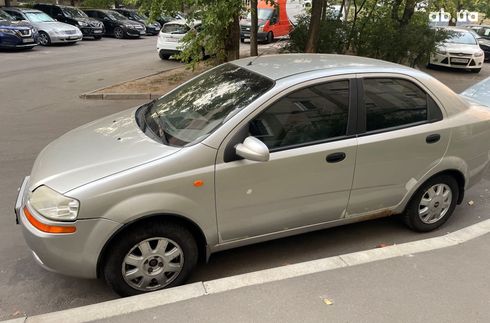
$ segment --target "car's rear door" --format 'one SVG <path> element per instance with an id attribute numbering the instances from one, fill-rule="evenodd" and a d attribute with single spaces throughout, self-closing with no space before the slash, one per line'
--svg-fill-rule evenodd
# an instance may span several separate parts
<path id="1" fill-rule="evenodd" d="M 439 163 L 444 155 L 450 140 L 450 131 L 442 121 L 444 112 L 437 101 L 422 84 L 409 77 L 383 74 L 360 75 L 359 82 L 359 127 L 358 148 L 354 179 L 348 208 L 347 217 L 378 213 L 383 216 L 400 203 L 407 194 L 429 170 Z"/>
<path id="2" fill-rule="evenodd" d="M 235 134 L 230 134 L 231 138 L 241 137 L 240 142 L 248 135 L 256 137 L 265 143 L 270 150 L 270 160 L 266 162 L 257 162 L 237 159 L 233 147 L 237 140 L 233 139 L 221 146 L 216 165 L 216 201 L 218 226 L 221 242 L 247 238 L 336 220 L 342 217 L 346 209 L 352 183 L 357 147 L 357 140 L 354 134 L 356 121 L 355 108 L 355 78 L 353 76 L 329 81 L 318 81 L 313 84 L 290 90 L 268 104 L 259 109 L 238 127 Z M 227 157 L 226 151 L 233 153 Z"/>

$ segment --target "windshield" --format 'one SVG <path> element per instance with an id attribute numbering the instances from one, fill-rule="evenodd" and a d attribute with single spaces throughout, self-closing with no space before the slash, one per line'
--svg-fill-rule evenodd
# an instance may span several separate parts
<path id="1" fill-rule="evenodd" d="M 35 23 L 42 22 L 54 22 L 55 20 L 45 13 L 43 12 L 25 12 L 26 17 L 27 15 L 28 20 Z"/>
<path id="2" fill-rule="evenodd" d="M 126 20 L 128 19 L 121 14 L 117 12 L 113 11 L 107 11 L 105 12 L 108 17 L 113 20 Z"/>
<path id="3" fill-rule="evenodd" d="M 1 10 L 0 11 L 0 20 L 7 21 L 12 21 L 13 19 L 12 17 L 5 12 Z"/>
<path id="4" fill-rule="evenodd" d="M 225 64 L 199 76 L 183 86 L 155 101 L 144 113 L 143 122 L 139 122 L 141 129 L 146 132 L 147 125 L 152 134 L 165 144 L 176 146 L 184 146 L 201 141 L 221 125 L 227 118 L 245 107 L 269 90 L 275 84 L 272 80 L 231 64 Z"/>
<path id="5" fill-rule="evenodd" d="M 468 32 L 453 32 L 453 35 L 445 41 L 446 43 L 463 44 L 467 44 L 476 45 L 477 43 L 474 37 Z"/>
<path id="6" fill-rule="evenodd" d="M 62 10 L 65 16 L 72 18 L 87 18 L 88 16 L 83 12 L 77 8 L 67 7 L 63 7 Z"/>
<path id="7" fill-rule="evenodd" d="M 271 16 L 273 12 L 273 9 L 261 9 L 259 8 L 257 12 L 258 16 L 258 20 L 266 20 L 270 19 Z M 251 13 L 248 13 L 247 18 L 247 20 L 251 20 Z"/>
<path id="8" fill-rule="evenodd" d="M 149 18 L 147 17 L 146 16 L 142 14 L 137 12 L 133 12 L 133 16 L 138 20 L 141 20 L 145 21 Z"/>

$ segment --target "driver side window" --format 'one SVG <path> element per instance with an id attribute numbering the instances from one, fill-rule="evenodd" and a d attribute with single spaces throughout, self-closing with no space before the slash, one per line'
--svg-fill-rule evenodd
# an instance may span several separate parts
<path id="1" fill-rule="evenodd" d="M 326 83 L 305 88 L 289 94 L 274 103 L 249 123 L 249 134 L 264 142 L 271 151 L 280 150 L 341 137 L 346 135 L 347 131 L 350 92 L 348 79 Z"/>

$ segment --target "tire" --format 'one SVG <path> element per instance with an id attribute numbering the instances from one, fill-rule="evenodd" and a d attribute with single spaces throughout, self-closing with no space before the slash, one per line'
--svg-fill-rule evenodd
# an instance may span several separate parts
<path id="1" fill-rule="evenodd" d="M 94 36 L 94 40 L 98 40 L 102 39 L 102 36 Z"/>
<path id="2" fill-rule="evenodd" d="M 272 32 L 269 32 L 267 35 L 266 43 L 269 44 L 273 42 L 274 40 L 274 36 Z"/>
<path id="3" fill-rule="evenodd" d="M 479 73 L 481 70 L 481 68 L 476 68 L 478 69 L 471 69 L 471 72 L 474 73 Z"/>
<path id="4" fill-rule="evenodd" d="M 160 51 L 159 54 L 160 59 L 163 60 L 167 60 L 169 59 L 171 55 L 169 54 L 167 54 L 162 51 Z"/>
<path id="5" fill-rule="evenodd" d="M 456 206 L 459 196 L 459 187 L 455 178 L 449 175 L 440 175 L 430 179 L 419 188 L 413 196 L 406 209 L 403 217 L 406 224 L 410 229 L 420 232 L 428 232 L 436 229 L 445 223 L 452 214 Z"/>
<path id="6" fill-rule="evenodd" d="M 177 286 L 183 283 L 197 264 L 198 252 L 196 242 L 192 234 L 185 227 L 175 224 L 155 221 L 134 227 L 122 235 L 112 244 L 103 268 L 103 276 L 110 287 L 120 296 L 125 297 Z M 133 276 L 125 279 L 124 274 Z M 169 271 L 164 270 L 169 268 L 173 268 Z M 158 250 L 159 246 L 163 249 Z M 136 265 L 128 264 L 130 262 Z"/>
<path id="7" fill-rule="evenodd" d="M 114 37 L 118 39 L 123 39 L 124 37 L 124 30 L 120 27 L 116 27 L 114 30 Z"/>
<path id="8" fill-rule="evenodd" d="M 46 32 L 42 31 L 40 31 L 39 34 L 39 44 L 43 46 L 47 46 L 51 44 L 51 40 L 49 36 Z"/>

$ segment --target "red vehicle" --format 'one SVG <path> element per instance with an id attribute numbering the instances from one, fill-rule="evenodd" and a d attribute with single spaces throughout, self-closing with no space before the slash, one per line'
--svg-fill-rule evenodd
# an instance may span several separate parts
<path id="1" fill-rule="evenodd" d="M 275 6 L 265 0 L 259 0 L 258 5 L 258 41 L 264 41 L 268 43 L 272 42 L 275 37 L 282 37 L 288 35 L 292 28 L 295 21 L 295 17 L 304 10 L 305 5 L 304 1 L 298 0 L 275 0 Z M 250 38 L 251 26 L 251 16 L 250 12 L 245 20 L 244 18 L 240 23 L 241 33 L 241 41 L 244 42 L 245 40 Z"/>

